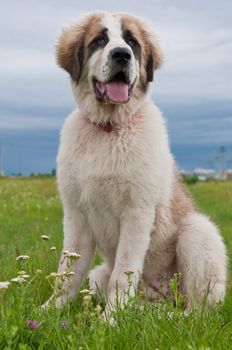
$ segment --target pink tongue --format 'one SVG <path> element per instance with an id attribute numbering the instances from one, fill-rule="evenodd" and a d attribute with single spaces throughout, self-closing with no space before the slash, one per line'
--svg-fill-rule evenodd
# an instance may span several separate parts
<path id="1" fill-rule="evenodd" d="M 121 82 L 113 82 L 106 84 L 106 88 L 108 97 L 114 102 L 118 102 L 119 103 L 123 102 L 127 102 L 128 98 L 128 94 L 129 88 L 128 84 Z"/>

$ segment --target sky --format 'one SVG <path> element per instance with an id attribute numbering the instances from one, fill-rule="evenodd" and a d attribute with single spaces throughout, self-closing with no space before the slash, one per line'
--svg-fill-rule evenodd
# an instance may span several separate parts
<path id="1" fill-rule="evenodd" d="M 77 20 L 82 14 L 96 10 L 128 12 L 141 16 L 149 21 L 160 39 L 165 55 L 165 62 L 156 74 L 151 93 L 153 101 L 159 106 L 166 118 L 171 141 L 175 144 L 213 143 L 222 144 L 231 143 L 232 137 L 232 0 L 187 0 L 165 0 L 161 1 L 153 0 L 96 0 L 92 1 L 28 0 L 0 0 L 0 135 L 10 131 L 48 130 L 61 128 L 65 118 L 75 106 L 67 73 L 61 70 L 55 63 L 55 45 L 60 28 Z"/>

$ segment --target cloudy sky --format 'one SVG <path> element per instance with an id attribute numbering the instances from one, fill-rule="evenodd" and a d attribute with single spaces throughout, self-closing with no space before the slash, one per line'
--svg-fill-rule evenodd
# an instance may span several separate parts
<path id="1" fill-rule="evenodd" d="M 134 13 L 148 19 L 159 36 L 166 56 L 165 63 L 157 74 L 155 83 L 152 90 L 152 98 L 160 107 L 166 116 L 172 143 L 230 143 L 232 138 L 232 0 L 188 0 L 162 0 L 106 0 L 70 0 L 64 1 L 56 0 L 13 0 L 5 1 L 1 0 L 0 7 L 0 132 L 12 129 L 17 130 L 28 129 L 55 129 L 60 128 L 66 115 L 73 109 L 74 103 L 67 74 L 55 65 L 54 47 L 59 29 L 62 25 L 75 21 L 81 14 L 96 10 L 122 11 Z"/>

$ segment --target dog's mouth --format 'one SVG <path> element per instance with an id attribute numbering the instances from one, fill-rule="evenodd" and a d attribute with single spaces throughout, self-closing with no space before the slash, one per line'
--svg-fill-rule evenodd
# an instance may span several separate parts
<path id="1" fill-rule="evenodd" d="M 124 103 L 128 102 L 131 96 L 133 89 L 133 82 L 132 85 L 124 72 L 119 72 L 111 79 L 107 82 L 101 82 L 94 78 L 93 81 L 94 91 L 96 96 L 96 100 L 109 102 L 117 104 Z"/>

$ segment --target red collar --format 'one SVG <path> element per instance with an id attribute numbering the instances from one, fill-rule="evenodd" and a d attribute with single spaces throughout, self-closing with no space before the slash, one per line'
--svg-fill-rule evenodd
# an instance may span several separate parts
<path id="1" fill-rule="evenodd" d="M 100 129 L 104 131 L 109 133 L 110 132 L 113 130 L 114 126 L 109 120 L 108 122 L 104 123 L 105 122 L 95 123 L 93 124 L 95 125 Z"/>

